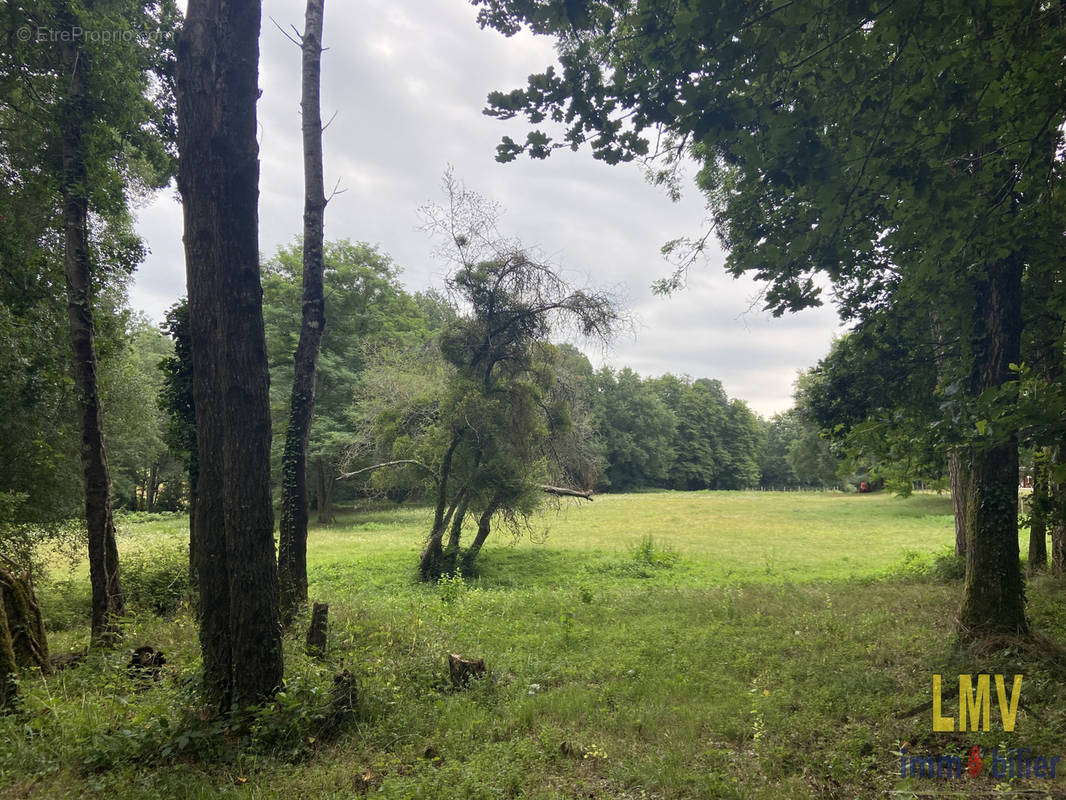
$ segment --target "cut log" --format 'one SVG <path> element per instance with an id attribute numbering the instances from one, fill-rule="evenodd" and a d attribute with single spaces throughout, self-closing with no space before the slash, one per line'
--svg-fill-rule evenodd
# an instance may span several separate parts
<path id="1" fill-rule="evenodd" d="M 451 682 L 455 688 L 462 688 L 468 685 L 471 679 L 484 677 L 486 670 L 485 659 L 466 659 L 452 652 L 449 656 L 449 669 Z"/>
<path id="2" fill-rule="evenodd" d="M 312 616 L 306 639 L 306 651 L 308 655 L 317 658 L 324 658 L 327 649 L 328 615 L 329 607 L 327 603 L 313 603 Z"/>

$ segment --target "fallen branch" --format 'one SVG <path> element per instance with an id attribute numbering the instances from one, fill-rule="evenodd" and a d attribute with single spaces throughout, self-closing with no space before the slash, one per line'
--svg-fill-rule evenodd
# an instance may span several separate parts
<path id="1" fill-rule="evenodd" d="M 592 492 L 575 489 L 545 485 L 538 486 L 543 492 L 559 496 L 568 496 L 577 497 L 593 501 Z"/>
<path id="2" fill-rule="evenodd" d="M 412 465 L 418 467 L 431 477 L 435 483 L 439 483 L 439 479 L 435 471 L 428 466 L 418 461 L 406 459 L 380 463 L 347 473 L 342 473 L 337 476 L 337 480 L 350 478 L 362 474 L 374 471 L 382 468 Z"/>

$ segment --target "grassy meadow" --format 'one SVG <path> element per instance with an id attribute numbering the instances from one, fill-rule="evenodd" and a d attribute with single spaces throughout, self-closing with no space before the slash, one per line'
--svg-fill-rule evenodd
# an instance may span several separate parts
<path id="1" fill-rule="evenodd" d="M 219 721 L 195 706 L 199 646 L 181 581 L 185 519 L 123 524 L 119 542 L 133 609 L 124 646 L 49 677 L 24 676 L 22 713 L 0 719 L 0 798 L 129 797 L 353 798 L 679 798 L 849 798 L 996 795 L 1032 791 L 1034 797 L 1066 797 L 1066 781 L 963 778 L 951 781 L 900 777 L 900 753 L 966 756 L 972 747 L 1028 747 L 1034 755 L 1063 756 L 1066 725 L 1065 586 L 1043 577 L 1028 587 L 1036 642 L 1000 641 L 965 649 L 954 645 L 953 620 L 962 587 L 949 552 L 954 533 L 949 498 L 926 493 L 902 500 L 882 494 L 703 492 L 601 496 L 548 509 L 519 537 L 499 529 L 485 545 L 478 577 L 421 585 L 413 581 L 418 550 L 431 514 L 423 508 L 353 513 L 310 533 L 310 596 L 331 603 L 330 651 L 324 664 L 303 654 L 303 620 L 286 639 L 287 687 L 278 700 L 237 725 Z M 933 733 L 929 705 L 934 672 L 950 686 L 960 673 L 1025 674 L 1016 729 L 1002 731 L 993 688 L 990 732 Z M 85 647 L 89 592 L 84 567 L 57 568 L 38 588 L 54 654 Z M 127 676 L 128 653 L 144 643 L 165 651 L 162 681 L 146 687 Z M 445 664 L 448 652 L 486 659 L 489 675 L 463 691 L 450 688 Z M 359 688 L 355 712 L 330 725 L 329 706 L 334 674 L 349 670 Z M 944 714 L 956 714 L 957 700 L 946 697 Z"/>

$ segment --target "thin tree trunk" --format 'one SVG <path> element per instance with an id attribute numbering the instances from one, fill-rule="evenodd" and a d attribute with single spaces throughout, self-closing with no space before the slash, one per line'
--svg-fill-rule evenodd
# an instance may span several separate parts
<path id="1" fill-rule="evenodd" d="M 953 507 L 955 530 L 955 555 L 961 557 L 966 556 L 966 530 L 967 484 L 966 469 L 958 449 L 952 448 L 947 454 L 949 485 Z"/>
<path id="2" fill-rule="evenodd" d="M 447 526 L 445 514 L 448 503 L 447 489 L 452 460 L 455 452 L 465 435 L 465 428 L 455 432 L 442 460 L 437 490 L 437 499 L 435 508 L 434 519 L 429 538 L 420 558 L 419 572 L 422 580 L 432 580 L 440 576 L 439 568 L 443 554 L 442 540 Z"/>
<path id="3" fill-rule="evenodd" d="M 205 694 L 223 711 L 259 703 L 273 695 L 282 680 L 282 652 L 270 485 L 270 427 L 267 368 L 258 259 L 258 149 L 256 137 L 257 66 L 261 8 L 258 0 L 189 0 L 185 24 L 178 45 L 179 188 L 182 192 L 199 465 L 195 522 Z"/>
<path id="4" fill-rule="evenodd" d="M 967 539 L 966 572 L 960 622 L 965 635 L 979 635 L 993 633 L 1027 633 L 1029 628 L 1025 613 L 1024 581 L 1020 567 L 1017 528 L 1018 494 L 1018 445 L 1016 436 L 997 432 L 999 444 L 984 444 L 974 449 L 967 498 Z M 1021 327 L 1021 284 L 1023 259 L 1017 253 L 989 265 L 986 279 L 979 288 L 973 341 L 974 365 L 971 383 L 972 396 L 977 397 L 987 390 L 1002 386 L 1014 378 L 1009 366 L 1020 361 Z"/>
<path id="5" fill-rule="evenodd" d="M 308 514 L 308 496 L 306 470 L 307 453 L 315 402 L 315 386 L 321 338 L 325 327 L 323 233 L 325 207 L 320 100 L 321 37 L 324 0 L 307 0 L 305 26 L 302 38 L 302 123 L 305 185 L 303 247 L 303 298 L 300 336 L 294 359 L 294 374 L 288 427 L 282 459 L 280 540 L 278 565 L 282 616 L 285 621 L 291 620 L 297 608 L 307 602 L 307 580 L 306 557 Z"/>
<path id="6" fill-rule="evenodd" d="M 452 521 L 447 550 L 452 552 L 457 551 L 460 543 L 462 527 L 470 502 L 470 492 L 464 491 Z"/>
<path id="7" fill-rule="evenodd" d="M 491 530 L 491 519 L 498 509 L 502 501 L 500 495 L 494 495 L 478 520 L 478 531 L 470 546 L 464 554 L 462 560 L 464 573 L 472 570 L 475 561 L 481 549 Z"/>
<path id="8" fill-rule="evenodd" d="M 318 519 L 319 524 L 332 524 L 334 520 L 332 501 L 336 478 L 332 471 L 327 469 L 325 459 L 319 458 L 316 462 L 316 500 Z"/>
<path id="9" fill-rule="evenodd" d="M 149 469 L 146 487 L 146 511 L 150 513 L 154 512 L 158 485 L 158 468 L 156 464 L 152 464 Z"/>
<path id="10" fill-rule="evenodd" d="M 1028 570 L 1030 575 L 1046 571 L 1048 558 L 1047 545 L 1047 533 L 1048 507 L 1050 500 L 1049 454 L 1046 450 L 1038 449 L 1034 451 L 1034 475 L 1033 488 L 1030 497 L 1030 531 L 1028 553 Z"/>
<path id="11" fill-rule="evenodd" d="M 91 633 L 94 642 L 106 642 L 117 634 L 116 618 L 124 614 L 110 493 L 110 479 L 104 444 L 98 385 L 92 300 L 88 220 L 86 149 L 83 126 L 89 112 L 84 79 L 88 65 L 87 56 L 72 42 L 64 42 L 63 49 L 68 94 L 63 111 L 63 162 L 62 195 L 65 246 L 64 257 L 68 304 L 69 333 L 72 347 L 72 363 L 81 435 L 80 450 L 85 490 L 85 504 L 92 603 Z"/>

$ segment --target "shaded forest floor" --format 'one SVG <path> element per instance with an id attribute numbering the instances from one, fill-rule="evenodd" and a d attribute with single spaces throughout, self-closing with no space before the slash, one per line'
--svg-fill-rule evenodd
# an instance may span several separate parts
<path id="1" fill-rule="evenodd" d="M 1035 789 L 1034 797 L 1066 797 L 1066 779 L 1021 781 L 991 776 L 991 758 L 980 777 L 901 779 L 899 754 L 967 757 L 973 748 L 1028 748 L 1033 756 L 1066 756 L 1066 614 L 1066 585 L 1042 577 L 1029 583 L 1030 615 L 1040 635 L 1036 644 L 1003 640 L 975 650 L 955 647 L 952 624 L 962 588 L 949 552 L 954 530 L 946 496 L 725 493 L 610 495 L 547 512 L 534 524 L 535 541 L 498 532 L 487 543 L 479 577 L 421 586 L 413 582 L 417 551 L 430 517 L 425 508 L 354 514 L 310 534 L 310 595 L 331 605 L 330 652 L 323 664 L 303 654 L 304 620 L 287 639 L 286 691 L 237 730 L 196 708 L 198 645 L 182 582 L 184 519 L 124 524 L 119 542 L 133 608 L 124 646 L 45 679 L 24 676 L 22 714 L 0 718 L 0 798 L 114 797 L 383 798 L 854 798 L 926 796 L 989 796 Z M 1025 675 L 1015 731 L 1002 731 L 994 685 L 990 732 L 933 733 L 929 707 L 934 672 L 951 688 L 960 673 L 1000 673 Z M 85 647 L 89 590 L 83 568 L 57 570 L 39 590 L 54 653 Z M 324 728 L 333 676 L 349 669 L 360 687 L 355 711 L 338 730 Z M 486 659 L 490 675 L 464 691 L 450 688 L 445 664 L 448 652 Z M 160 682 L 137 683 L 126 672 L 129 651 L 145 643 L 165 652 Z M 957 699 L 945 697 L 944 714 L 957 716 Z"/>

